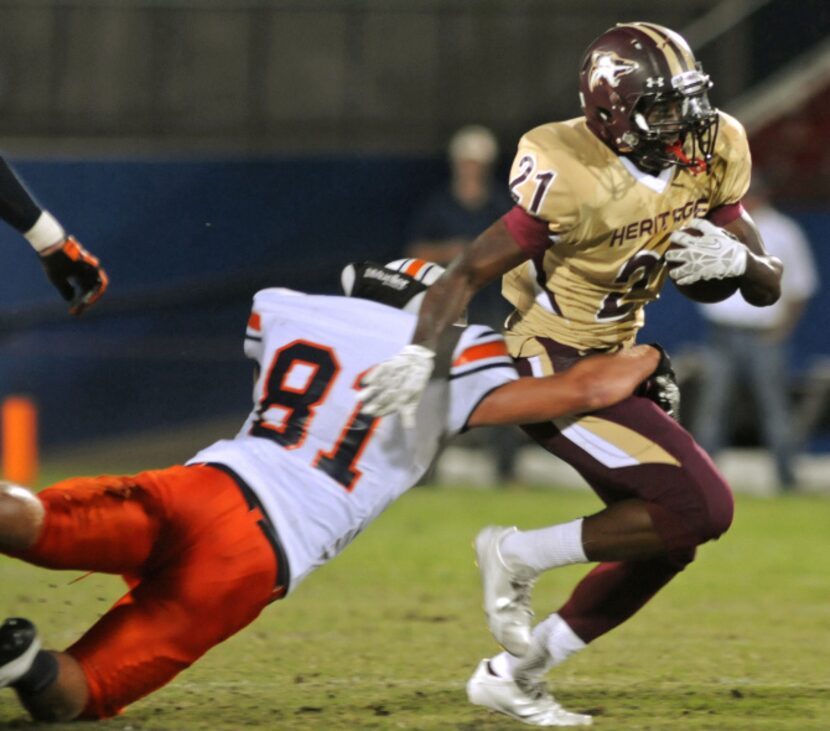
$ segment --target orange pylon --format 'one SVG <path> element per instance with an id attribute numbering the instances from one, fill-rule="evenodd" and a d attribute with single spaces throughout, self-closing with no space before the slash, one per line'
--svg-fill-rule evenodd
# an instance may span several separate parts
<path id="1" fill-rule="evenodd" d="M 29 486 L 33 485 L 37 477 L 38 465 L 37 422 L 37 408 L 32 400 L 25 396 L 10 396 L 3 401 L 1 410 L 2 446 L 2 464 L 4 480 L 18 484 Z"/>

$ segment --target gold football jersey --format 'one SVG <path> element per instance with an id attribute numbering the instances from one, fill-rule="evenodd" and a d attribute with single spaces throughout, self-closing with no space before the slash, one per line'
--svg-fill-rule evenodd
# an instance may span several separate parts
<path id="1" fill-rule="evenodd" d="M 591 132 L 584 117 L 538 126 L 521 138 L 510 176 L 510 189 L 518 204 L 530 214 L 548 223 L 550 246 L 542 253 L 505 274 L 501 292 L 517 308 L 509 321 L 507 339 L 514 357 L 539 354 L 533 337 L 546 337 L 579 350 L 612 349 L 633 344 L 637 332 L 644 324 L 644 305 L 658 298 L 667 270 L 663 256 L 669 246 L 669 234 L 719 206 L 740 201 L 749 186 L 751 163 L 745 131 L 737 120 L 721 112 L 716 146 L 708 172 L 696 175 L 689 170 L 671 167 L 654 176 L 641 171 L 627 158 L 619 157 Z"/>

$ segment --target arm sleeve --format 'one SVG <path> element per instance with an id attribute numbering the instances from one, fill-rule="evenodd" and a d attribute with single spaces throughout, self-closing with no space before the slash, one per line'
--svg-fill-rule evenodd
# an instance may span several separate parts
<path id="1" fill-rule="evenodd" d="M 255 309 L 251 311 L 248 319 L 244 344 L 244 352 L 246 356 L 258 363 L 261 359 L 263 354 L 263 333 L 261 316 Z"/>
<path id="2" fill-rule="evenodd" d="M 740 217 L 744 210 L 743 205 L 739 202 L 720 206 L 710 211 L 705 217 L 716 225 L 721 227 L 725 226 Z"/>
<path id="3" fill-rule="evenodd" d="M 25 233 L 33 227 L 40 216 L 42 211 L 4 158 L 0 158 L 0 217 L 21 233 Z"/>
<path id="4" fill-rule="evenodd" d="M 516 205 L 501 218 L 513 238 L 521 249 L 531 258 L 540 254 L 551 244 L 547 222 L 528 214 L 521 206 Z"/>

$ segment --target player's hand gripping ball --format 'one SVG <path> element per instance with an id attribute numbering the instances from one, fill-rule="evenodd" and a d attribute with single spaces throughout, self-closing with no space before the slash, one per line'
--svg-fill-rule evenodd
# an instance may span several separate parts
<path id="1" fill-rule="evenodd" d="M 705 303 L 719 302 L 729 297 L 738 289 L 740 276 L 745 272 L 748 254 L 745 246 L 729 232 L 704 219 L 694 219 L 689 226 L 673 233 L 670 238 L 670 247 L 665 256 L 669 267 L 669 275 L 683 294 L 694 301 Z"/>

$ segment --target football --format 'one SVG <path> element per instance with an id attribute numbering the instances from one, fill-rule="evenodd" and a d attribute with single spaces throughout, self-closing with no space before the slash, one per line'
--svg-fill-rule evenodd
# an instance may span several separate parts
<path id="1" fill-rule="evenodd" d="M 725 300 L 737 291 L 739 284 L 738 278 L 728 278 L 726 279 L 717 279 L 703 280 L 687 285 L 680 285 L 675 282 L 677 289 L 686 297 L 696 302 L 703 303 L 713 303 Z M 691 227 L 685 227 L 682 232 L 695 236 L 701 236 L 703 232 Z M 670 249 L 681 248 L 675 244 L 670 244 Z M 668 265 L 671 269 L 675 264 L 669 263 Z"/>
<path id="2" fill-rule="evenodd" d="M 736 292 L 738 288 L 738 278 L 728 278 L 730 279 L 708 280 L 703 280 L 687 285 L 674 284 L 683 295 L 692 300 L 701 303 L 714 303 L 722 301 L 726 299 Z"/>

